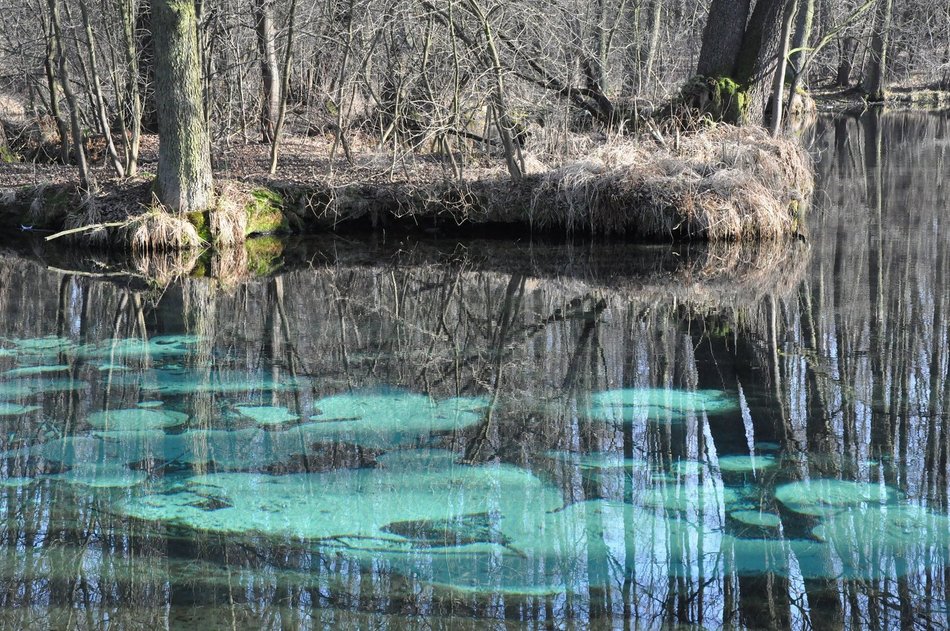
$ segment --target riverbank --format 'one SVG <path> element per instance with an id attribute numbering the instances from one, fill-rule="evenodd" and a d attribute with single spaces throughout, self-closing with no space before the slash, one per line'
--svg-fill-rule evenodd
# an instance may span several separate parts
<path id="1" fill-rule="evenodd" d="M 605 141 L 587 137 L 578 140 L 575 155 L 556 166 L 526 155 L 526 176 L 514 182 L 499 168 L 476 162 L 465 166 L 462 179 L 452 177 L 446 159 L 423 155 L 354 154 L 352 161 L 332 159 L 327 140 L 290 139 L 277 177 L 263 175 L 264 146 L 233 146 L 217 155 L 217 204 L 209 211 L 176 218 L 155 208 L 150 190 L 150 156 L 144 156 L 142 176 L 121 182 L 103 179 L 98 194 L 81 205 L 68 169 L 30 171 L 31 165 L 7 164 L 0 182 L 0 223 L 5 227 L 49 231 L 73 230 L 66 238 L 142 250 L 185 247 L 205 243 L 221 246 L 235 245 L 251 234 L 286 233 L 306 234 L 352 230 L 403 230 L 453 234 L 494 232 L 602 236 L 641 240 L 763 240 L 797 234 L 813 187 L 811 161 L 797 140 L 771 138 L 763 129 L 718 125 L 696 133 Z"/>
<path id="2" fill-rule="evenodd" d="M 885 93 L 884 103 L 869 103 L 860 88 L 826 88 L 816 89 L 810 92 L 816 103 L 819 111 L 826 112 L 860 112 L 872 107 L 879 107 L 895 111 L 919 111 L 950 110 L 950 90 L 936 86 L 893 85 Z"/>

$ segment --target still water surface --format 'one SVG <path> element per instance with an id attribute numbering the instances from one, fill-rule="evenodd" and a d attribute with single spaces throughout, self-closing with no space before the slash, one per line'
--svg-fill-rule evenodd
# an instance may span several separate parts
<path id="1" fill-rule="evenodd" d="M 950 320 L 950 119 L 933 113 L 821 119 L 814 140 L 820 183 L 807 243 L 702 247 L 456 243 L 309 242 L 284 250 L 282 272 L 242 283 L 226 270 L 249 262 L 199 262 L 226 280 L 185 277 L 165 287 L 104 278 L 88 257 L 76 265 L 7 253 L 0 261 L 0 626 L 7 628 L 556 628 L 573 625 L 624 628 L 945 628 L 950 626 L 950 382 L 948 375 Z"/>

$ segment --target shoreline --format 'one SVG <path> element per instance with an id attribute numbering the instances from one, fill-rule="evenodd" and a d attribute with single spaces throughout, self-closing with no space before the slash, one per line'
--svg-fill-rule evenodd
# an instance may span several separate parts
<path id="1" fill-rule="evenodd" d="M 349 181 L 285 179 L 256 176 L 244 180 L 218 179 L 216 206 L 206 211 L 178 217 L 153 209 L 148 176 L 119 182 L 106 180 L 86 211 L 78 211 L 76 185 L 67 182 L 4 189 L 0 177 L 0 226 L 57 232 L 71 230 L 64 238 L 93 245 L 145 250 L 205 245 L 228 247 L 256 234 L 313 234 L 354 230 L 373 232 L 387 230 L 448 234 L 496 232 L 620 238 L 639 241 L 734 241 L 779 239 L 797 235 L 805 228 L 803 219 L 814 184 L 810 157 L 797 139 L 773 139 L 761 128 L 717 125 L 703 131 L 671 137 L 644 137 L 603 142 L 578 159 L 556 168 L 539 168 L 516 182 L 495 171 L 476 172 L 477 180 L 450 180 L 436 169 L 397 181 L 365 180 L 356 172 Z"/>

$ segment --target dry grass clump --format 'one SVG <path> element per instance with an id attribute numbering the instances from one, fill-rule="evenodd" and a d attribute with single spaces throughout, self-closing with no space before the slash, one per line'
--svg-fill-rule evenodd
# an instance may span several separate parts
<path id="1" fill-rule="evenodd" d="M 84 199 L 77 209 L 68 211 L 63 224 L 64 231 L 89 226 L 98 226 L 82 232 L 72 236 L 73 240 L 81 239 L 84 244 L 95 246 L 101 246 L 106 244 L 110 241 L 108 229 L 102 225 L 104 218 L 102 209 L 95 198 L 91 196 Z M 31 217 L 35 216 L 33 206 L 31 205 Z"/>
<path id="2" fill-rule="evenodd" d="M 118 229 L 118 239 L 135 253 L 143 253 L 198 248 L 206 244 L 194 226 L 185 217 L 176 215 L 158 206 L 132 218 Z"/>
<path id="3" fill-rule="evenodd" d="M 539 228 L 563 227 L 569 230 L 663 239 L 670 238 L 721 240 L 769 239 L 791 234 L 800 229 L 799 218 L 813 190 L 813 173 L 809 155 L 795 139 L 773 138 L 760 128 L 718 125 L 714 128 L 673 139 L 611 142 L 595 152 L 587 159 L 544 174 L 534 194 L 531 209 L 531 223 Z"/>
<path id="4" fill-rule="evenodd" d="M 208 226 L 212 241 L 217 246 L 231 247 L 244 245 L 247 223 L 247 215 L 244 209 L 251 200 L 251 196 L 247 191 L 239 190 L 234 184 L 225 183 L 217 193 L 216 205 L 208 214 Z"/>
<path id="5" fill-rule="evenodd" d="M 130 259 L 131 267 L 137 274 L 145 278 L 151 286 L 165 287 L 178 280 L 191 274 L 199 260 L 202 251 L 195 249 L 190 250 L 179 250 L 151 251 L 141 250 L 132 254 Z"/>

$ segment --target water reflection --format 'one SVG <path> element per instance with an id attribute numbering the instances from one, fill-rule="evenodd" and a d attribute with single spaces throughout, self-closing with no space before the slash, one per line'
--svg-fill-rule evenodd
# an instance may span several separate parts
<path id="1" fill-rule="evenodd" d="M 270 259 L 138 261 L 152 280 L 114 280 L 115 261 L 0 258 L 0 401 L 0 511 L 0 603 L 3 625 L 17 628 L 202 625 L 256 628 L 397 627 L 482 628 L 500 620 L 537 628 L 577 620 L 630 628 L 680 625 L 782 628 L 950 626 L 950 519 L 948 513 L 948 230 L 946 225 L 949 122 L 938 115 L 871 115 L 820 120 L 814 137 L 821 185 L 808 243 L 680 247 L 322 243 L 265 249 Z M 282 262 L 284 273 L 256 281 L 251 271 Z M 218 282 L 194 276 L 216 270 Z"/>

